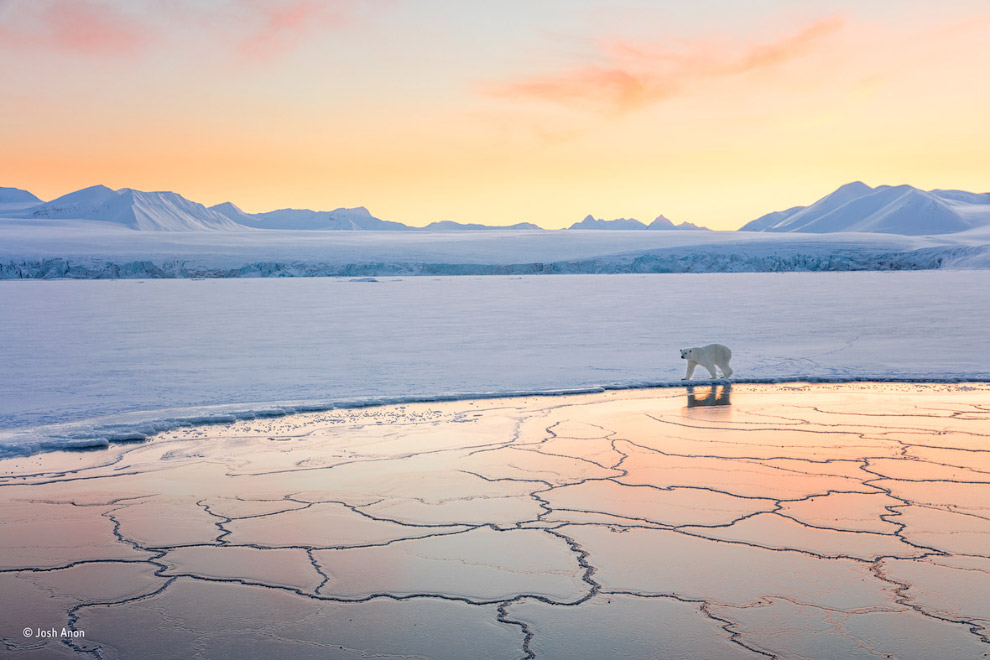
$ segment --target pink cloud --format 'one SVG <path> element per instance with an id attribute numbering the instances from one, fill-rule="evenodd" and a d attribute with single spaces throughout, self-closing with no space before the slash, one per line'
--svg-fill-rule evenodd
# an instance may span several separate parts
<path id="1" fill-rule="evenodd" d="M 336 28 L 349 24 L 353 2 L 349 0 L 291 0 L 287 2 L 254 2 L 249 20 L 251 24 L 247 35 L 241 38 L 237 44 L 239 52 L 251 58 L 267 59 L 281 55 L 291 50 L 312 33 L 330 27 Z"/>
<path id="2" fill-rule="evenodd" d="M 0 5 L 5 11 L 0 17 L 0 39 L 7 45 L 22 46 L 39 46 L 56 51 L 96 56 L 109 56 L 132 55 L 142 50 L 154 37 L 154 31 L 145 23 L 107 4 L 88 0 L 36 0 L 22 3 L 9 1 Z"/>
<path id="3" fill-rule="evenodd" d="M 549 76 L 537 77 L 501 83 L 489 89 L 493 95 L 511 98 L 529 98 L 569 106 L 579 106 L 594 109 L 625 111 L 658 101 L 674 93 L 679 88 L 671 81 L 661 81 L 652 77 L 617 68 L 584 67 Z"/>
<path id="4" fill-rule="evenodd" d="M 201 43 L 229 50 L 251 61 L 263 61 L 277 58 L 324 31 L 350 25 L 352 17 L 361 6 L 359 0 L 223 0 L 209 4 L 191 0 L 179 0 L 169 3 L 129 3 L 124 0 L 0 0 L 0 48 L 19 50 L 41 49 L 56 53 L 125 58 L 133 56 L 153 45 L 159 47 L 181 39 L 185 49 L 191 43 Z M 387 5 L 383 0 L 379 0 L 375 7 Z"/>
<path id="5" fill-rule="evenodd" d="M 794 34 L 767 45 L 758 45 L 751 48 L 738 60 L 729 64 L 725 72 L 731 74 L 742 73 L 786 62 L 797 58 L 807 53 L 824 39 L 840 30 L 845 24 L 845 20 L 839 17 L 833 17 L 815 22 Z"/>
<path id="6" fill-rule="evenodd" d="M 792 34 L 765 44 L 750 44 L 733 50 L 719 43 L 695 42 L 682 44 L 678 50 L 651 44 L 614 40 L 597 43 L 594 55 L 603 64 L 577 67 L 553 74 L 526 77 L 485 85 L 485 91 L 490 95 L 511 99 L 534 100 L 611 114 L 621 114 L 664 101 L 676 95 L 693 83 L 703 80 L 727 77 L 773 67 L 801 57 L 844 26 L 845 20 L 833 17 L 815 22 Z"/>

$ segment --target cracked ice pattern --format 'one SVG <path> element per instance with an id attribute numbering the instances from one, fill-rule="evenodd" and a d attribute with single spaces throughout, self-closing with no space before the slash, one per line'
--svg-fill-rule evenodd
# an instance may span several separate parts
<path id="1" fill-rule="evenodd" d="M 630 391 L 590 395 L 423 404 L 325 412 L 174 431 L 143 443 L 81 454 L 50 454 L 0 462 L 0 653 L 11 658 L 699 658 L 990 658 L 990 386 L 884 384 L 756 386 Z M 82 631 L 85 637 L 25 638 L 25 629 Z"/>

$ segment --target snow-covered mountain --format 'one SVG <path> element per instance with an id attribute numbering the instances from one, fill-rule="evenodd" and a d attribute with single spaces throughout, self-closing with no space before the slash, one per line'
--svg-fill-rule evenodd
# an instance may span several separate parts
<path id="1" fill-rule="evenodd" d="M 401 223 L 382 220 L 375 217 L 364 207 L 350 208 L 339 208 L 332 211 L 317 211 L 302 209 L 282 209 L 268 212 L 253 214 L 246 213 L 229 201 L 209 208 L 241 225 L 254 228 L 288 230 L 292 229 L 311 230 L 407 230 L 411 228 Z"/>
<path id="2" fill-rule="evenodd" d="M 806 207 L 796 206 L 782 211 L 777 211 L 766 214 L 755 220 L 751 221 L 737 231 L 768 231 L 768 228 L 773 226 Z"/>
<path id="3" fill-rule="evenodd" d="M 372 215 L 366 207 L 340 208 L 330 211 L 318 211 L 290 208 L 261 213 L 247 213 L 231 202 L 225 202 L 208 208 L 172 192 L 146 192 L 127 188 L 115 190 L 103 185 L 96 185 L 67 194 L 46 203 L 29 192 L 15 188 L 0 188 L 0 214 L 13 218 L 92 220 L 114 223 L 138 230 L 176 231 L 265 229 L 278 230 L 440 231 L 494 229 L 523 229 L 538 230 L 542 228 L 530 223 L 519 223 L 506 227 L 459 223 L 446 221 L 432 223 L 424 228 L 416 228 L 397 222 L 383 220 Z"/>
<path id="4" fill-rule="evenodd" d="M 937 189 L 929 192 L 943 199 L 959 203 L 981 205 L 986 204 L 990 204 L 990 193 L 974 193 L 957 190 L 945 190 Z"/>
<path id="5" fill-rule="evenodd" d="M 599 229 L 622 230 L 635 230 L 646 229 L 646 225 L 638 220 L 622 218 L 612 220 L 596 219 L 592 215 L 588 215 L 582 221 L 574 223 L 567 229 Z"/>
<path id="6" fill-rule="evenodd" d="M 336 230 L 411 230 L 409 226 L 398 222 L 382 220 L 371 215 L 365 207 L 357 207 L 355 208 L 339 208 L 329 213 L 327 229 Z"/>
<path id="7" fill-rule="evenodd" d="M 661 214 L 648 225 L 638 220 L 630 218 L 622 218 L 611 220 L 596 219 L 592 215 L 588 215 L 581 221 L 573 224 L 568 229 L 628 230 L 706 230 L 708 229 L 688 222 L 683 222 L 676 225 Z"/>
<path id="8" fill-rule="evenodd" d="M 21 206 L 42 203 L 40 199 L 28 191 L 12 187 L 0 187 L 0 208 L 12 206 Z"/>
<path id="9" fill-rule="evenodd" d="M 134 229 L 165 231 L 211 230 L 237 230 L 243 228 L 220 214 L 211 211 L 203 205 L 189 200 L 175 193 L 169 192 L 146 192 L 129 189 L 117 190 L 118 195 L 104 203 L 94 214 L 96 219 L 117 222 Z"/>
<path id="10" fill-rule="evenodd" d="M 0 215 L 7 218 L 89 220 L 114 223 L 137 230 L 176 231 L 267 229 L 275 230 L 448 231 L 497 229 L 536 230 L 542 229 L 531 223 L 497 226 L 441 221 L 419 228 L 375 217 L 364 207 L 317 211 L 302 209 L 283 209 L 262 213 L 247 213 L 228 201 L 208 208 L 172 192 L 147 192 L 126 188 L 114 190 L 101 184 L 73 192 L 48 202 L 43 202 L 26 190 L 0 187 Z M 744 225 L 739 231 L 820 233 L 857 232 L 920 235 L 947 234 L 990 227 L 990 193 L 974 193 L 957 190 L 921 190 L 908 185 L 871 187 L 859 181 L 842 186 L 809 206 L 799 206 L 767 214 Z M 673 223 L 661 214 L 648 225 L 630 217 L 604 221 L 589 215 L 567 229 L 622 230 L 707 230 L 690 222 Z"/>
<path id="11" fill-rule="evenodd" d="M 263 229 L 291 230 L 295 229 L 312 230 L 342 230 L 445 231 L 478 230 L 540 230 L 541 228 L 531 223 L 519 223 L 508 226 L 497 226 L 449 221 L 434 222 L 422 228 L 412 227 L 398 222 L 382 220 L 373 216 L 365 207 L 347 208 L 339 208 L 333 211 L 317 211 L 298 209 L 284 209 L 250 215 L 228 201 L 210 208 L 245 226 Z"/>
<path id="12" fill-rule="evenodd" d="M 708 228 L 688 222 L 682 222 L 676 225 L 670 220 L 661 214 L 651 222 L 646 228 L 650 230 L 708 230 Z"/>
<path id="13" fill-rule="evenodd" d="M 225 202 L 209 207 L 209 210 L 219 213 L 241 225 L 248 226 L 254 217 L 254 214 L 248 214 L 231 202 Z"/>
<path id="14" fill-rule="evenodd" d="M 844 185 L 807 207 L 799 206 L 765 215 L 744 225 L 739 231 L 828 233 L 837 232 L 864 232 L 912 235 L 927 235 L 953 233 L 990 225 L 990 193 L 972 193 L 954 190 L 940 190 L 924 191 L 908 185 L 871 187 L 859 181 Z"/>
<path id="15" fill-rule="evenodd" d="M 427 231 L 450 231 L 473 230 L 538 230 L 542 231 L 542 228 L 532 223 L 524 222 L 506 226 L 496 226 L 473 223 L 463 223 L 446 220 L 429 223 L 423 229 Z"/>
<path id="16" fill-rule="evenodd" d="M 64 218 L 105 221 L 114 223 L 138 230 L 165 231 L 214 230 L 236 230 L 245 228 L 227 217 L 172 192 L 146 192 L 125 188 L 115 191 L 101 184 L 74 192 L 28 209 L 24 213 L 27 217 L 40 218 Z"/>
<path id="17" fill-rule="evenodd" d="M 31 209 L 30 215 L 34 217 L 53 218 L 76 218 L 85 219 L 104 203 L 115 196 L 116 192 L 112 189 L 102 185 L 95 185 L 62 196 Z"/>

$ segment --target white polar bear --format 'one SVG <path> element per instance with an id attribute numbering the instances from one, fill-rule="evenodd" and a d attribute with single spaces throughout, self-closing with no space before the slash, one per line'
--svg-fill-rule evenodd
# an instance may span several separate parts
<path id="1" fill-rule="evenodd" d="M 699 364 L 708 370 L 713 379 L 718 378 L 714 367 L 718 366 L 723 372 L 722 378 L 729 378 L 733 372 L 729 365 L 732 353 L 729 348 L 720 344 L 712 344 L 701 347 L 697 347 L 680 350 L 682 359 L 688 360 L 687 375 L 681 380 L 691 380 L 695 369 Z"/>

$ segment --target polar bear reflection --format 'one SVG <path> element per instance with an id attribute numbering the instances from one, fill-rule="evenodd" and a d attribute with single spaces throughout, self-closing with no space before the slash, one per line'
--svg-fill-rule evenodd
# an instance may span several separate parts
<path id="1" fill-rule="evenodd" d="M 732 375 L 733 371 L 729 365 L 731 357 L 731 351 L 726 346 L 719 344 L 711 344 L 701 347 L 695 347 L 681 350 L 681 358 L 688 360 L 687 375 L 681 380 L 690 380 L 696 367 L 700 364 L 710 373 L 712 379 L 718 378 L 716 371 L 716 365 L 722 372 L 722 378 L 727 378 Z"/>
<path id="2" fill-rule="evenodd" d="M 691 385 L 687 386 L 687 407 L 692 408 L 704 406 L 731 406 L 731 383 L 720 386 L 701 387 L 699 392 L 700 396 L 696 393 L 696 387 Z"/>

